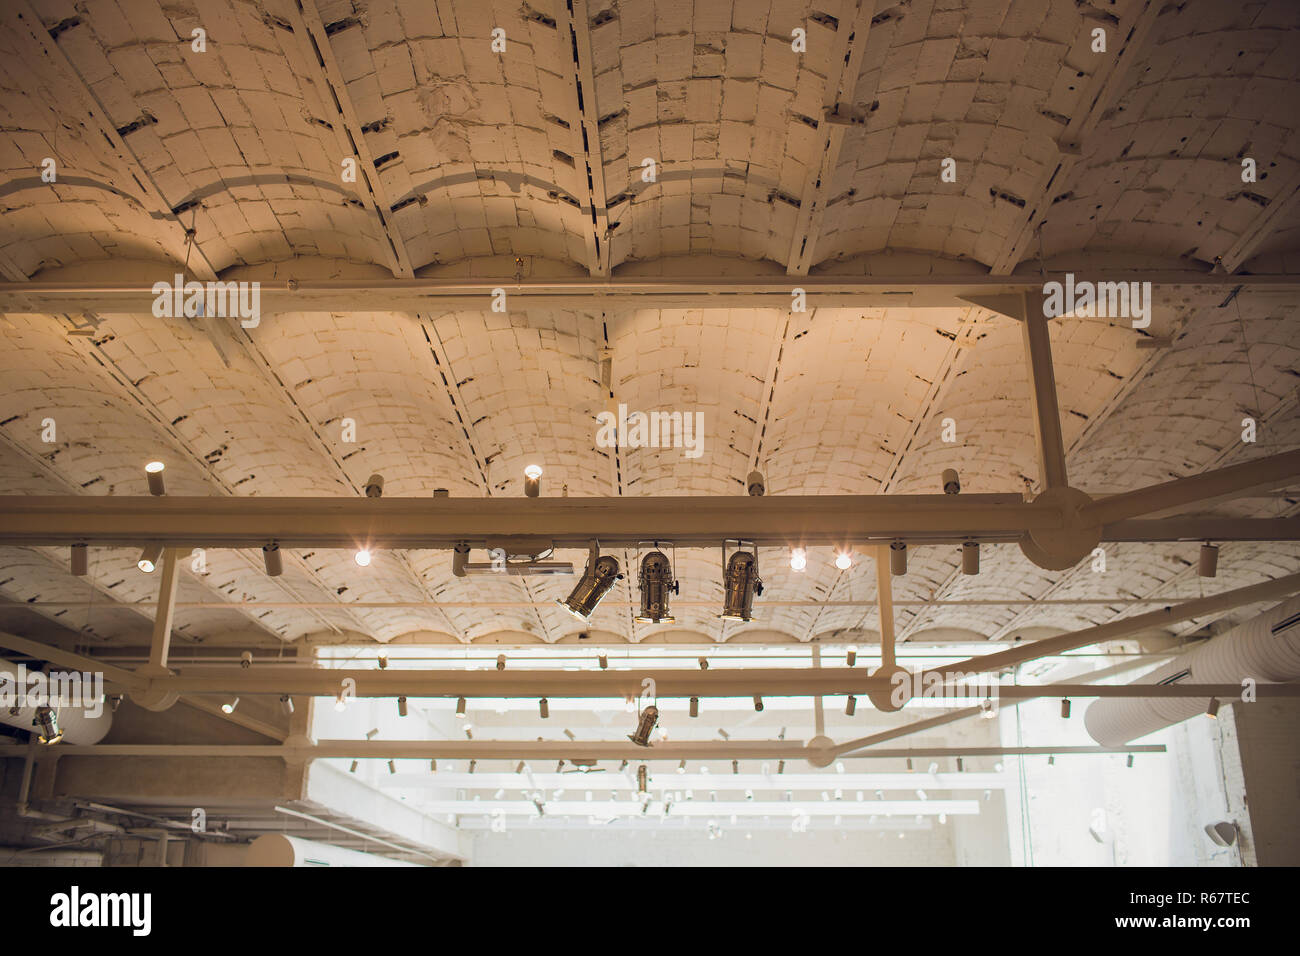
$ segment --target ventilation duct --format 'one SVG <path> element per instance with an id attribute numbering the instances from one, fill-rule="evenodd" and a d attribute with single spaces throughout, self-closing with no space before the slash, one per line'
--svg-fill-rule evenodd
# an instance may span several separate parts
<path id="1" fill-rule="evenodd" d="M 1246 677 L 1262 683 L 1279 683 L 1300 680 L 1300 597 L 1296 597 L 1240 625 L 1145 675 L 1134 684 L 1202 684 L 1225 683 L 1239 685 Z M 1085 725 L 1091 737 L 1102 746 L 1117 747 L 1176 723 L 1207 713 L 1209 698 L 1105 698 L 1094 701 L 1085 711 Z"/>

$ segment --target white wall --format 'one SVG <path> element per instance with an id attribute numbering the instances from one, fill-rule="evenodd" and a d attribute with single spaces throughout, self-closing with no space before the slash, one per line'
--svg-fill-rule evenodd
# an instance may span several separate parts
<path id="1" fill-rule="evenodd" d="M 720 838 L 711 841 L 703 831 L 675 832 L 662 829 L 650 832 L 515 831 L 502 834 L 486 832 L 475 837 L 470 865 L 479 867 L 518 866 L 952 866 L 954 859 L 951 825 L 935 825 L 930 831 L 906 831 L 901 839 L 895 831 L 832 832 L 746 831 L 743 825 L 726 828 Z"/>

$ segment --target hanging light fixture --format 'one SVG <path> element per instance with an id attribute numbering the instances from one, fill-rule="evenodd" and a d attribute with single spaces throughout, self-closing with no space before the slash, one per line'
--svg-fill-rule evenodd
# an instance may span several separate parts
<path id="1" fill-rule="evenodd" d="M 42 745 L 51 745 L 59 742 L 63 735 L 59 726 L 57 711 L 47 705 L 36 708 L 33 724 L 40 728 L 38 739 Z"/>
<path id="2" fill-rule="evenodd" d="M 1201 545 L 1198 562 L 1198 576 L 1212 578 L 1216 576 L 1217 572 L 1218 547 L 1206 542 Z"/>
<path id="3" fill-rule="evenodd" d="M 645 747 L 650 747 L 649 739 L 658 721 L 659 711 L 655 705 L 649 705 L 643 709 L 639 718 L 637 727 L 633 734 L 628 735 L 628 739 L 638 746 Z"/>
<path id="4" fill-rule="evenodd" d="M 617 559 L 610 555 L 600 556 L 597 542 L 592 542 L 586 568 L 567 599 L 556 602 L 581 622 L 586 622 L 599 604 L 613 587 L 616 581 L 622 578 Z"/>
<path id="5" fill-rule="evenodd" d="M 674 580 L 672 568 L 667 555 L 657 550 L 651 550 L 641 562 L 639 585 L 641 595 L 640 614 L 633 619 L 638 623 L 676 623 L 670 611 L 670 593 L 679 593 L 678 581 Z"/>
<path id="6" fill-rule="evenodd" d="M 694 696 L 690 698 L 689 707 L 689 716 L 693 718 L 697 718 L 699 714 L 699 698 Z"/>
<path id="7" fill-rule="evenodd" d="M 152 573 L 162 558 L 163 548 L 161 544 L 150 544 L 143 549 L 137 564 L 138 569 L 146 573 Z"/>
<path id="8" fill-rule="evenodd" d="M 524 468 L 525 481 L 524 486 L 525 495 L 528 497 L 538 497 L 540 493 L 540 479 L 543 473 L 542 467 L 535 464 L 530 464 Z"/>
<path id="9" fill-rule="evenodd" d="M 904 576 L 907 572 L 907 545 L 901 541 L 893 541 L 890 546 L 890 563 L 892 576 Z"/>
<path id="10" fill-rule="evenodd" d="M 761 595 L 763 588 L 759 573 L 755 551 L 743 550 L 736 550 L 726 562 L 724 573 L 724 606 L 720 619 L 729 621 L 748 622 L 753 620 L 752 605 L 755 594 Z M 737 541 L 738 545 L 746 543 Z"/>
<path id="11" fill-rule="evenodd" d="M 807 556 L 805 548 L 795 548 L 791 550 L 790 562 L 790 566 L 793 571 L 797 572 L 801 572 L 805 570 L 807 566 Z"/>
<path id="12" fill-rule="evenodd" d="M 273 577 L 280 576 L 283 571 L 282 559 L 277 542 L 273 542 L 262 547 L 264 559 L 264 567 L 267 575 Z"/>
<path id="13" fill-rule="evenodd" d="M 166 466 L 163 462 L 155 460 L 147 463 L 145 467 L 148 489 L 152 496 L 161 496 L 165 494 L 165 486 L 163 474 Z"/>

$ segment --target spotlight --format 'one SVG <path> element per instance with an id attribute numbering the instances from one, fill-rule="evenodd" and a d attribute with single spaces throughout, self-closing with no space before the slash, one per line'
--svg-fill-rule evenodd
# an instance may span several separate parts
<path id="1" fill-rule="evenodd" d="M 524 472 L 525 480 L 524 489 L 526 497 L 538 497 L 540 493 L 540 479 L 544 471 L 539 465 L 531 464 L 525 467 Z"/>
<path id="2" fill-rule="evenodd" d="M 378 667 L 382 670 L 386 669 L 388 665 L 388 660 L 387 656 L 383 655 L 379 655 L 377 658 L 377 663 Z"/>
<path id="3" fill-rule="evenodd" d="M 547 698 L 544 697 L 539 700 L 539 708 L 541 719 L 549 718 L 549 704 Z"/>
<path id="4" fill-rule="evenodd" d="M 477 760 L 475 759 L 470 759 L 468 767 L 468 773 L 472 774 L 475 772 Z"/>
<path id="5" fill-rule="evenodd" d="M 161 544 L 152 544 L 146 546 L 142 551 L 141 555 L 137 563 L 137 567 L 143 572 L 148 573 L 152 573 L 162 558 L 163 549 Z"/>
<path id="6" fill-rule="evenodd" d="M 294 713 L 294 704 L 292 698 L 286 694 L 279 697 L 281 709 L 284 715 L 289 716 Z"/>
<path id="7" fill-rule="evenodd" d="M 399 696 L 397 701 L 398 707 L 398 712 L 400 717 L 406 717 L 408 712 L 407 703 L 407 698 L 404 696 Z"/>
<path id="8" fill-rule="evenodd" d="M 852 558 L 850 553 L 846 551 L 842 551 L 837 553 L 835 560 L 835 566 L 841 570 L 849 570 L 852 566 Z"/>
<path id="9" fill-rule="evenodd" d="M 637 773 L 637 780 L 638 792 L 645 793 L 648 791 L 648 770 L 645 764 L 641 764 L 638 768 Z"/>
<path id="10" fill-rule="evenodd" d="M 1055 755 L 1049 755 L 1048 764 L 1049 766 L 1053 766 L 1055 762 Z"/>
<path id="11" fill-rule="evenodd" d="M 145 467 L 148 489 L 152 496 L 163 496 L 165 492 L 165 486 L 163 474 L 166 465 L 160 461 L 150 461 Z"/>
<path id="12" fill-rule="evenodd" d="M 390 759 L 388 762 L 387 761 L 390 774 L 395 774 L 396 772 L 395 761 Z"/>
<path id="13" fill-rule="evenodd" d="M 965 541 L 962 546 L 962 573 L 968 575 L 975 575 L 979 574 L 980 555 L 979 552 L 979 544 L 974 541 Z"/>
<path id="14" fill-rule="evenodd" d="M 498 656 L 496 662 L 496 669 L 499 671 L 504 670 L 506 666 L 506 656 L 502 654 Z"/>
<path id="15" fill-rule="evenodd" d="M 678 593 L 678 583 L 673 579 L 671 566 L 667 557 L 663 552 L 656 550 L 647 554 L 641 564 L 639 584 L 641 595 L 640 614 L 633 619 L 638 623 L 675 623 L 675 618 L 671 616 L 669 593 Z"/>
<path id="16" fill-rule="evenodd" d="M 733 771 L 733 775 L 739 775 L 739 764 L 737 759 L 733 759 L 732 763 Z"/>
<path id="17" fill-rule="evenodd" d="M 354 759 L 351 763 L 349 770 L 350 773 L 356 773 L 359 765 L 359 761 Z"/>
<path id="18" fill-rule="evenodd" d="M 622 578 L 617 559 L 609 555 L 599 556 L 598 547 L 593 544 L 586 568 L 567 599 L 557 603 L 580 621 L 586 622 L 599 604 L 613 587 L 616 581 Z"/>
<path id="19" fill-rule="evenodd" d="M 784 770 L 785 762 L 783 759 L 778 761 L 777 774 L 783 774 Z"/>
<path id="20" fill-rule="evenodd" d="M 907 771 L 912 772 L 914 768 L 913 767 L 913 761 L 910 757 L 906 759 L 906 767 Z"/>
<path id="21" fill-rule="evenodd" d="M 848 716 L 852 716 L 855 714 L 856 706 L 856 697 L 850 694 L 847 698 L 845 713 Z"/>
<path id="22" fill-rule="evenodd" d="M 760 712 L 764 710 L 764 705 L 761 696 L 755 695 L 753 699 L 754 707 L 755 711 Z"/>
<path id="23" fill-rule="evenodd" d="M 700 657 L 698 660 L 699 669 L 704 670 L 709 670 L 709 663 L 706 657 Z"/>
<path id="24" fill-rule="evenodd" d="M 1218 547 L 1207 542 L 1201 545 L 1198 563 L 1198 576 L 1211 578 L 1215 577 L 1217 572 Z"/>
<path id="25" fill-rule="evenodd" d="M 890 546 L 890 559 L 891 573 L 895 576 L 904 576 L 907 572 L 907 545 L 901 541 L 894 541 Z"/>
<path id="26" fill-rule="evenodd" d="M 1134 755 L 1130 753 L 1127 758 L 1126 766 L 1130 768 L 1134 766 Z"/>
<path id="27" fill-rule="evenodd" d="M 367 480 L 364 486 L 364 493 L 367 498 L 379 498 L 383 495 L 384 481 L 382 475 L 376 473 L 371 475 Z"/>
<path id="28" fill-rule="evenodd" d="M 34 717 L 33 724 L 40 728 L 38 739 L 41 744 L 50 745 L 60 742 L 62 736 L 62 732 L 59 726 L 57 712 L 49 706 L 41 706 L 36 709 Z"/>
<path id="29" fill-rule="evenodd" d="M 952 469 L 945 469 L 942 473 L 941 479 L 944 493 L 948 495 L 955 495 L 960 493 L 960 483 L 959 476 L 956 470 Z"/>
<path id="30" fill-rule="evenodd" d="M 1063 699 L 1061 702 L 1061 719 L 1069 719 L 1071 712 L 1071 703 L 1069 699 Z"/>
<path id="31" fill-rule="evenodd" d="M 337 696 L 334 705 L 334 710 L 337 712 L 343 712 L 346 708 L 346 700 L 342 692 Z"/>
<path id="32" fill-rule="evenodd" d="M 680 761 L 677 771 L 680 774 L 684 774 L 686 771 L 686 762 L 684 759 Z"/>
<path id="33" fill-rule="evenodd" d="M 854 667 L 856 662 L 857 648 L 854 646 L 849 646 L 846 650 L 846 665 L 850 667 Z"/>
<path id="34" fill-rule="evenodd" d="M 264 567 L 267 575 L 272 577 L 281 576 L 283 569 L 282 560 L 278 545 L 279 544 L 273 543 L 263 546 Z"/>
<path id="35" fill-rule="evenodd" d="M 1217 715 L 1219 710 L 1220 704 L 1217 698 L 1212 698 L 1208 706 L 1206 713 L 1208 717 L 1217 719 Z"/>
<path id="36" fill-rule="evenodd" d="M 728 561 L 724 576 L 724 608 L 720 617 L 724 620 L 745 622 L 752 621 L 752 602 L 755 594 L 762 595 L 762 584 L 759 578 L 755 555 L 748 551 L 736 551 Z"/>
<path id="37" fill-rule="evenodd" d="M 466 715 L 466 698 L 462 696 L 458 698 L 455 714 L 457 718 L 464 719 Z"/>
<path id="38" fill-rule="evenodd" d="M 604 670 L 608 668 L 608 662 L 607 655 L 601 653 L 598 657 L 598 662 L 600 669 Z"/>
<path id="39" fill-rule="evenodd" d="M 958 772 L 964 772 L 964 762 L 962 757 L 956 757 L 956 767 Z"/>
<path id="40" fill-rule="evenodd" d="M 233 713 L 237 707 L 239 702 L 239 697 L 235 696 L 228 701 L 221 704 L 221 709 L 224 713 L 229 714 Z"/>
<path id="41" fill-rule="evenodd" d="M 253 654 L 249 651 L 242 651 L 240 658 L 240 665 L 242 669 L 246 669 L 250 668 L 253 662 Z"/>
<path id="42" fill-rule="evenodd" d="M 791 550 L 790 562 L 790 566 L 793 571 L 800 572 L 805 571 L 807 564 L 807 555 L 805 549 L 801 548 L 796 548 Z"/>
<path id="43" fill-rule="evenodd" d="M 357 565 L 361 567 L 369 567 L 372 557 L 371 551 L 367 549 L 359 549 L 355 554 L 354 559 Z"/>
<path id="44" fill-rule="evenodd" d="M 517 765 L 516 770 L 516 774 L 522 774 L 525 768 L 525 763 L 521 760 Z"/>
<path id="45" fill-rule="evenodd" d="M 88 568 L 88 553 L 86 544 L 75 544 L 71 546 L 70 557 L 70 571 L 73 576 L 86 576 Z"/>
<path id="46" fill-rule="evenodd" d="M 657 723 L 659 714 L 657 707 L 653 705 L 649 705 L 642 711 L 635 732 L 627 737 L 637 746 L 650 747 L 649 738 Z"/>
<path id="47" fill-rule="evenodd" d="M 756 470 L 750 472 L 747 478 L 747 491 L 750 496 L 763 496 L 765 493 L 765 484 L 763 476 L 761 472 Z"/>
<path id="48" fill-rule="evenodd" d="M 437 762 L 436 758 L 430 760 L 430 772 L 437 772 Z"/>
<path id="49" fill-rule="evenodd" d="M 699 715 L 699 697 L 691 697 L 689 704 L 689 716 L 696 719 Z"/>

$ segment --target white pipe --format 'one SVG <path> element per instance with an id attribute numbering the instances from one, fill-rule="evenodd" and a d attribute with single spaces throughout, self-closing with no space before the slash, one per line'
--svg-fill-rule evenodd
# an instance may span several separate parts
<path id="1" fill-rule="evenodd" d="M 252 841 L 248 848 L 244 866 L 255 867 L 395 867 L 420 866 L 415 864 L 281 834 L 265 834 Z"/>
<path id="2" fill-rule="evenodd" d="M 1300 596 L 1288 601 L 1170 661 L 1134 682 L 1138 684 L 1180 683 L 1240 683 L 1248 678 L 1260 683 L 1282 683 L 1300 680 Z M 1105 698 L 1094 701 L 1085 712 L 1085 725 L 1092 738 L 1103 746 L 1116 747 L 1207 711 L 1210 699 L 1167 697 L 1163 698 Z"/>
<path id="3" fill-rule="evenodd" d="M 108 734 L 112 724 L 112 712 L 104 696 L 102 675 L 94 675 L 97 679 L 85 680 L 88 674 L 78 674 L 83 679 L 71 686 L 76 689 L 80 699 L 73 701 L 74 706 L 54 706 L 63 736 L 61 742 L 73 745 L 93 745 L 98 743 Z M 37 708 L 34 704 L 11 707 L 8 701 L 11 694 L 16 701 L 21 701 L 24 687 L 30 688 L 33 671 L 0 659 L 0 688 L 4 689 L 3 695 L 4 703 L 0 707 L 0 722 L 28 732 L 37 732 L 34 720 Z M 47 681 L 45 685 L 48 692 L 58 694 Z"/>

